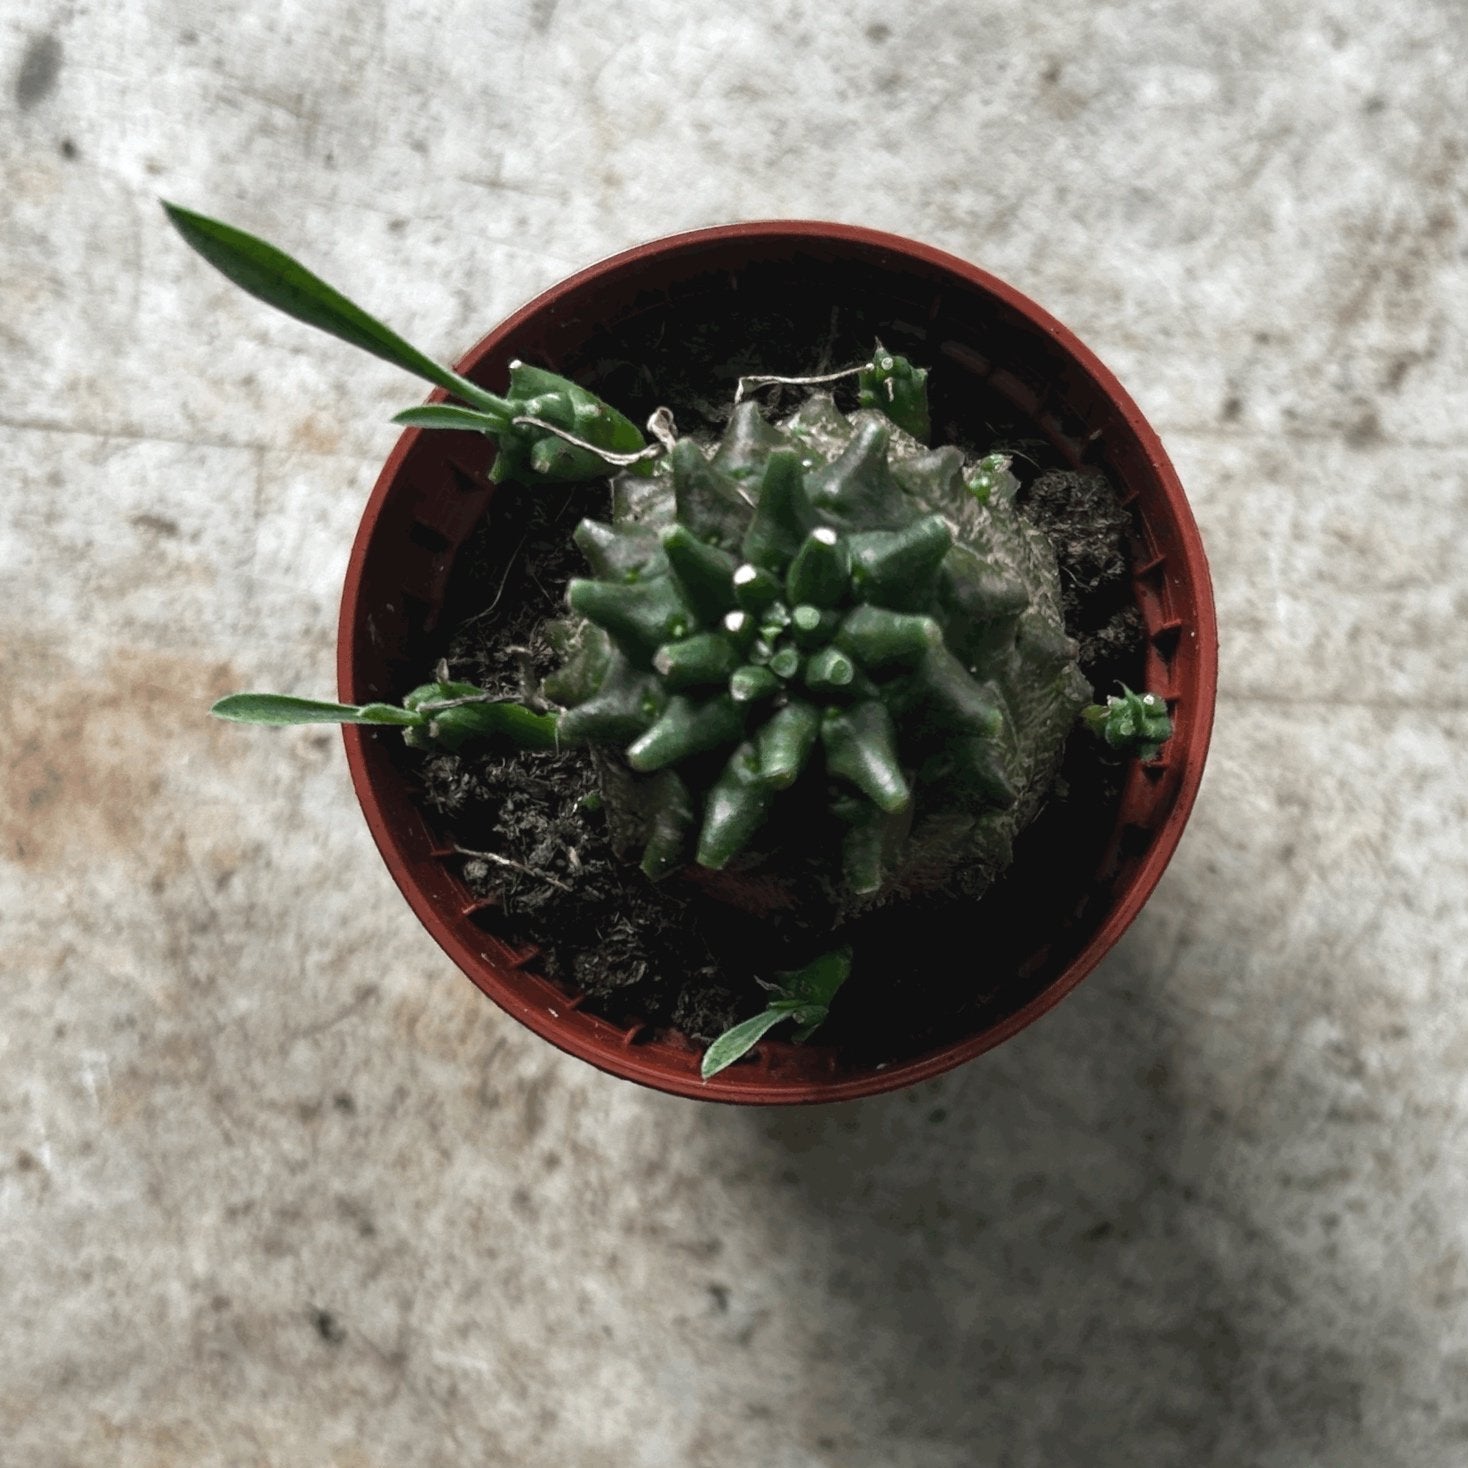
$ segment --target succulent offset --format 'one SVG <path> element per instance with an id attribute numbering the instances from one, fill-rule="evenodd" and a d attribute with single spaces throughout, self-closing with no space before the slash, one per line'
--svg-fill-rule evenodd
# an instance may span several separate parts
<path id="1" fill-rule="evenodd" d="M 1104 705 L 1090 705 L 1082 711 L 1085 722 L 1113 748 L 1133 755 L 1145 762 L 1157 758 L 1161 744 L 1171 737 L 1173 730 L 1164 700 L 1153 693 L 1137 693 L 1123 684 L 1121 695 L 1110 695 Z"/>

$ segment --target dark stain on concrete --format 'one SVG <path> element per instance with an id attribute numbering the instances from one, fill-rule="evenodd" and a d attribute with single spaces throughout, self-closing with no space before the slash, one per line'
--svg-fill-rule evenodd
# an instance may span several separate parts
<path id="1" fill-rule="evenodd" d="M 177 538 L 180 533 L 180 528 L 176 521 L 168 517 L 144 512 L 131 516 L 129 521 L 135 528 L 168 538 Z"/>
<path id="2" fill-rule="evenodd" d="M 865 34 L 868 40 L 876 44 L 885 43 L 892 35 L 891 27 L 881 22 L 874 22 L 865 27 Z"/>
<path id="3" fill-rule="evenodd" d="M 42 102 L 56 87 L 63 61 L 63 47 L 55 37 L 48 34 L 33 38 L 24 52 L 14 83 L 14 96 L 19 109 L 26 110 Z"/>
<path id="4" fill-rule="evenodd" d="M 1346 426 L 1345 439 L 1348 445 L 1354 448 L 1365 448 L 1381 441 L 1383 433 L 1379 418 L 1374 407 L 1368 405 L 1363 407 L 1353 420 Z"/>
<path id="5" fill-rule="evenodd" d="M 328 1345 L 339 1346 L 345 1339 L 345 1329 L 330 1311 L 313 1307 L 310 1313 L 312 1323 L 319 1337 Z"/>
<path id="6" fill-rule="evenodd" d="M 546 1120 L 546 1093 L 549 1082 L 548 1077 L 538 1076 L 525 1083 L 522 1099 L 522 1126 L 526 1142 L 534 1142 L 544 1127 Z"/>
<path id="7" fill-rule="evenodd" d="M 1141 1078 L 1142 1083 L 1147 1089 L 1157 1093 L 1165 1091 L 1170 1083 L 1171 1077 L 1170 1068 L 1165 1061 L 1158 1059 L 1149 1064 L 1143 1072 Z"/>
<path id="8" fill-rule="evenodd" d="M 42 809 L 56 799 L 64 785 L 64 779 L 60 771 L 48 763 L 43 769 L 41 781 L 28 791 L 26 799 L 27 808 L 32 811 Z"/>

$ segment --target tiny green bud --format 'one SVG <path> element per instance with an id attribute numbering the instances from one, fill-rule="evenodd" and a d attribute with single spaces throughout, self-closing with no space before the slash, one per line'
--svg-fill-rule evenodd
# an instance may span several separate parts
<path id="1" fill-rule="evenodd" d="M 927 370 L 915 368 L 908 359 L 887 351 L 877 342 L 872 363 L 858 375 L 858 399 L 862 407 L 880 409 L 895 425 L 925 444 L 931 433 L 931 422 L 926 393 Z"/>
<path id="2" fill-rule="evenodd" d="M 1151 693 L 1137 694 L 1121 683 L 1122 694 L 1109 696 L 1105 705 L 1092 705 L 1083 710 L 1082 719 L 1113 748 L 1135 754 L 1143 763 L 1157 758 L 1161 744 L 1171 737 L 1173 730 L 1164 700 Z"/>

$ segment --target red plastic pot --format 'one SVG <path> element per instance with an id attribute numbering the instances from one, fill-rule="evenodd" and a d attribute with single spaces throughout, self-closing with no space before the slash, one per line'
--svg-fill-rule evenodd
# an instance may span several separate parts
<path id="1" fill-rule="evenodd" d="M 711 323 L 785 323 L 796 336 L 841 311 L 933 367 L 931 382 L 961 419 L 965 400 L 1001 402 L 1033 424 L 1068 465 L 1106 471 L 1135 512 L 1133 585 L 1148 636 L 1145 687 L 1167 698 L 1176 729 L 1159 762 L 1131 767 L 1088 898 L 1072 921 L 1040 942 L 1014 975 L 1012 1003 L 933 1050 L 876 1068 L 849 1069 L 831 1048 L 765 1042 L 754 1057 L 705 1082 L 698 1075 L 700 1048 L 677 1034 L 620 1027 L 582 1009 L 580 995 L 536 972 L 536 951 L 516 951 L 493 935 L 494 907 L 474 897 L 459 876 L 450 836 L 414 800 L 411 769 L 396 741 L 352 726 L 343 731 L 354 784 L 373 836 L 410 905 L 440 945 L 486 995 L 549 1042 L 613 1074 L 674 1094 L 729 1102 L 783 1104 L 849 1099 L 892 1090 L 946 1071 L 1007 1039 L 1049 1009 L 1084 978 L 1136 917 L 1176 848 L 1201 780 L 1215 702 L 1217 635 L 1210 581 L 1202 544 L 1178 479 L 1154 431 L 1112 375 L 1063 325 L 1003 281 L 946 253 L 886 233 L 821 222 L 773 221 L 708 229 L 655 241 L 596 264 L 544 293 L 491 332 L 456 366 L 469 378 L 500 388 L 510 361 L 520 357 L 570 375 L 634 415 L 657 405 L 657 370 L 639 373 L 624 354 L 629 336 L 671 361 Z M 493 448 L 477 436 L 408 430 L 388 458 L 363 516 L 346 575 L 339 634 L 339 688 L 343 700 L 395 699 L 424 677 L 454 555 L 490 508 L 493 490 L 483 476 Z M 727 394 L 738 371 L 810 371 L 809 363 L 725 360 L 718 379 Z"/>

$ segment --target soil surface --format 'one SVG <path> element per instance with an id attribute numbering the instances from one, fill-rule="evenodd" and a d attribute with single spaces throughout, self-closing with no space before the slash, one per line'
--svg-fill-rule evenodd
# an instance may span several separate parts
<path id="1" fill-rule="evenodd" d="M 464 854 L 463 877 L 475 892 L 495 900 L 484 920 L 501 937 L 540 948 L 542 972 L 587 995 L 586 1006 L 616 1022 L 675 1028 L 703 1043 L 764 1004 L 757 978 L 793 969 L 840 941 L 853 942 L 858 960 L 818 1041 L 837 1045 L 855 1063 L 872 1063 L 922 1051 L 979 1022 L 987 1009 L 1007 1010 L 1023 1000 L 1016 977 L 1027 956 L 1049 938 L 1080 928 L 1076 914 L 1103 895 L 1091 890 L 1126 766 L 1120 758 L 1078 726 L 1068 745 L 1054 796 L 1037 821 L 1018 838 L 1013 869 L 979 902 L 932 898 L 874 911 L 836 931 L 818 915 L 772 908 L 751 916 L 676 876 L 656 886 L 617 855 L 599 803 L 597 753 L 583 750 L 495 759 L 476 752 L 431 755 L 422 767 L 426 802 L 443 815 Z M 585 569 L 570 536 L 580 518 L 607 516 L 605 484 L 550 491 L 506 484 L 496 492 L 491 514 L 459 555 L 441 625 L 453 629 L 443 650 L 453 677 L 520 698 L 557 665 L 545 625 L 563 614 L 565 583 Z M 1143 627 L 1131 599 L 1128 559 L 1129 516 L 1104 476 L 1050 467 L 1045 445 L 1012 431 L 999 441 L 1022 450 L 1020 505 L 1053 541 L 1060 567 L 1067 629 L 1079 644 L 1082 670 L 1101 694 L 1140 680 Z M 955 951 L 973 961 L 929 968 L 923 957 Z M 923 936 L 921 955 L 911 945 L 915 916 Z"/>

